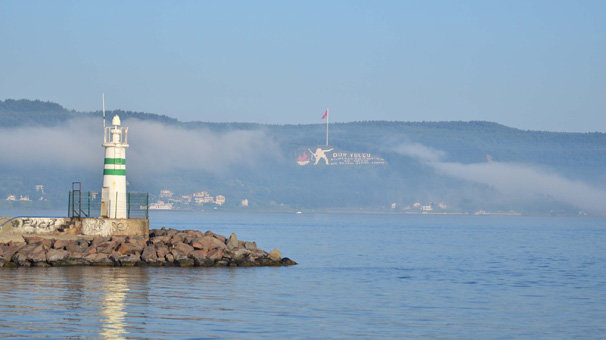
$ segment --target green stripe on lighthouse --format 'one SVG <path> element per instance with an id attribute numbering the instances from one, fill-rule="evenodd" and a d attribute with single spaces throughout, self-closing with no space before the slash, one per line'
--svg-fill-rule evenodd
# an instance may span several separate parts
<path id="1" fill-rule="evenodd" d="M 104 169 L 104 175 L 114 175 L 125 176 L 126 174 L 126 170 L 124 169 Z"/>
<path id="2" fill-rule="evenodd" d="M 125 159 L 123 158 L 105 158 L 104 160 L 104 164 L 120 164 L 125 165 Z"/>

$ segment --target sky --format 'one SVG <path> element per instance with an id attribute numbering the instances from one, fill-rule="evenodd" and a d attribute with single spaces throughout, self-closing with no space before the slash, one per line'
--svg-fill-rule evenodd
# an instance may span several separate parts
<path id="1" fill-rule="evenodd" d="M 38 99 L 56 102 L 72 110 L 93 111 L 101 109 L 101 92 L 105 93 L 107 108 L 159 113 L 187 121 L 228 121 L 270 123 L 320 123 L 324 110 L 330 107 L 330 120 L 340 122 L 367 120 L 425 121 L 480 120 L 492 121 L 522 129 L 577 132 L 606 131 L 606 1 L 161 1 L 0 1 L 0 99 Z"/>

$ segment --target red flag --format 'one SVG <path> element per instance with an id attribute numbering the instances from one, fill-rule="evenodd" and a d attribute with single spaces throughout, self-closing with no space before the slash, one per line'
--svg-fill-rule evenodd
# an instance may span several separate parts
<path id="1" fill-rule="evenodd" d="M 322 119 L 328 118 L 327 117 L 328 113 L 328 109 L 327 109 L 321 118 Z"/>

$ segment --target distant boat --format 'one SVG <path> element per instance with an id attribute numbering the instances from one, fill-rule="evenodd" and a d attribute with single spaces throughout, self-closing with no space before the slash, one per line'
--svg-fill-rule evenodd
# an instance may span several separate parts
<path id="1" fill-rule="evenodd" d="M 298 210 L 300 211 L 296 211 L 296 214 L 302 214 L 302 211 Z"/>

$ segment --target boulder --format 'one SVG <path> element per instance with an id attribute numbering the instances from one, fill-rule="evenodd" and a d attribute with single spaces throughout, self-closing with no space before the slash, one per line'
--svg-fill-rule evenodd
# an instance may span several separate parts
<path id="1" fill-rule="evenodd" d="M 194 261 L 194 265 L 197 266 L 211 266 L 215 262 L 209 258 L 208 257 L 208 252 L 205 250 L 195 250 L 191 252 L 190 256 Z"/>
<path id="2" fill-rule="evenodd" d="M 20 248 L 12 257 L 12 261 L 21 266 L 29 266 L 33 263 L 42 262 L 46 262 L 46 251 L 42 243 L 31 243 L 33 244 L 28 244 Z"/>
<path id="3" fill-rule="evenodd" d="M 244 242 L 244 248 L 252 251 L 257 250 L 257 247 L 256 242 L 251 242 L 248 241 Z"/>
<path id="4" fill-rule="evenodd" d="M 141 256 L 142 261 L 143 261 L 149 264 L 154 264 L 158 262 L 157 259 L 158 259 L 155 247 L 154 245 L 147 245 L 143 250 Z"/>
<path id="5" fill-rule="evenodd" d="M 68 256 L 68 252 L 66 250 L 60 249 L 49 249 L 47 253 L 47 261 L 52 264 L 56 262 L 58 262 L 62 261 Z"/>
<path id="6" fill-rule="evenodd" d="M 215 238 L 219 240 L 223 243 L 225 244 L 225 243 L 227 239 L 225 236 L 213 233 L 213 232 L 209 230 L 204 233 L 204 236 L 207 236 Z"/>
<path id="7" fill-rule="evenodd" d="M 187 244 L 180 242 L 173 244 L 173 248 L 172 251 L 176 251 L 183 255 L 183 256 L 188 257 L 189 255 L 194 249 L 193 247 Z"/>
<path id="8" fill-rule="evenodd" d="M 193 258 L 187 258 L 189 257 L 182 258 L 184 257 L 180 257 L 175 259 L 175 264 L 180 267 L 189 267 L 194 266 L 195 262 Z"/>
<path id="9" fill-rule="evenodd" d="M 208 258 L 213 261 L 217 261 L 223 258 L 224 253 L 224 249 L 218 248 L 209 250 L 207 256 Z"/>
<path id="10" fill-rule="evenodd" d="M 294 261 L 286 257 L 285 258 L 281 258 L 283 259 L 279 262 L 283 265 L 286 266 L 292 265 L 294 265 L 298 264 Z"/>
<path id="11" fill-rule="evenodd" d="M 233 260 L 240 261 L 242 260 L 249 255 L 250 255 L 250 251 L 246 249 L 242 248 L 238 248 L 230 252 L 230 256 Z"/>
<path id="12" fill-rule="evenodd" d="M 186 241 L 185 242 L 186 235 L 182 233 L 178 233 L 174 235 L 173 235 L 170 240 L 169 243 L 172 244 L 181 243 L 185 243 Z"/>
<path id="13" fill-rule="evenodd" d="M 203 240 L 201 239 L 195 239 L 189 244 L 196 250 L 208 249 L 209 248 L 205 248 L 203 244 Z"/>
<path id="14" fill-rule="evenodd" d="M 166 229 L 167 228 L 163 227 L 160 229 L 151 229 L 149 235 L 150 238 L 158 236 L 162 236 L 166 235 Z"/>
<path id="15" fill-rule="evenodd" d="M 120 244 L 119 241 L 105 241 L 98 244 L 97 244 L 96 248 L 96 252 L 110 255 L 111 253 L 117 249 Z"/>
<path id="16" fill-rule="evenodd" d="M 90 244 L 90 247 L 95 247 L 95 248 L 99 246 L 99 244 L 103 243 L 107 240 L 105 237 L 99 236 L 94 236 Z"/>
<path id="17" fill-rule="evenodd" d="M 271 250 L 268 256 L 269 256 L 270 259 L 274 261 L 279 261 L 281 258 L 281 254 L 279 250 L 274 248 L 274 249 Z"/>
<path id="18" fill-rule="evenodd" d="M 118 262 L 120 266 L 134 266 L 138 265 L 141 261 L 141 259 L 140 255 L 136 254 L 132 254 L 128 255 L 124 255 L 117 258 L 117 262 Z M 116 262 L 115 259 L 114 262 Z"/>
<path id="19" fill-rule="evenodd" d="M 156 245 L 155 245 L 157 257 L 159 258 L 163 258 L 168 254 L 170 253 L 168 247 L 163 244 L 158 244 Z"/>
<path id="20" fill-rule="evenodd" d="M 130 255 L 139 253 L 139 251 L 134 244 L 126 243 L 122 243 L 117 249 L 116 251 L 122 255 Z"/>
<path id="21" fill-rule="evenodd" d="M 142 250 L 147 244 L 147 238 L 142 236 L 128 236 L 126 239 L 126 243 L 131 244 L 135 246 L 135 248 Z"/>
<path id="22" fill-rule="evenodd" d="M 166 244 L 170 240 L 170 236 L 165 235 L 161 235 L 161 236 L 150 237 L 149 242 L 152 244 L 157 244 L 161 243 Z"/>
<path id="23" fill-rule="evenodd" d="M 25 239 L 26 244 L 37 244 L 39 243 L 44 245 L 46 249 L 47 249 L 51 248 L 52 242 L 52 240 L 47 238 L 43 238 L 38 236 L 23 236 L 24 241 Z"/>
<path id="24" fill-rule="evenodd" d="M 53 248 L 58 249 L 65 249 L 65 248 L 69 243 L 71 241 L 65 240 L 55 240 L 53 244 Z"/>
<path id="25" fill-rule="evenodd" d="M 227 241 L 226 245 L 228 249 L 233 249 L 238 247 L 239 245 L 237 237 L 235 233 L 232 233 Z"/>
<path id="26" fill-rule="evenodd" d="M 168 236 L 170 237 L 168 238 L 171 238 L 179 232 L 178 230 L 174 229 L 170 228 L 172 229 L 168 229 L 165 235 Z"/>
<path id="27" fill-rule="evenodd" d="M 86 251 L 86 250 L 89 246 L 89 244 L 87 240 L 83 239 L 77 239 L 79 240 L 74 240 L 68 241 L 68 242 L 65 247 L 66 250 L 71 253 L 82 252 Z"/>
<path id="28" fill-rule="evenodd" d="M 110 258 L 111 255 L 100 253 L 93 253 L 95 254 L 90 254 L 85 256 L 84 259 L 94 266 L 113 266 L 114 262 Z"/>
<path id="29" fill-rule="evenodd" d="M 22 246 L 16 245 L 6 244 L 4 245 L 0 245 L 0 267 L 2 267 L 8 264 L 11 260 L 13 256 Z"/>

